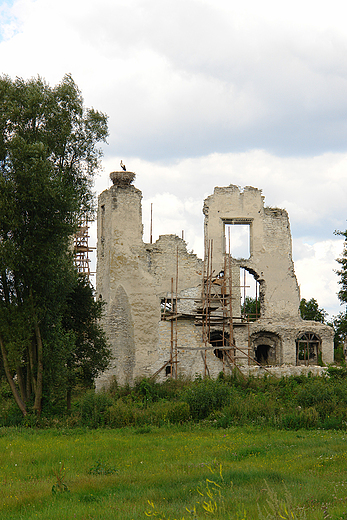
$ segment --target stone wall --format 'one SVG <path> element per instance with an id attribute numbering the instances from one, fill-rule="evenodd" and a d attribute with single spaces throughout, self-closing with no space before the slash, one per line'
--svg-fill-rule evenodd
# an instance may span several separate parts
<path id="1" fill-rule="evenodd" d="M 202 262 L 196 255 L 188 253 L 186 243 L 175 235 L 162 235 L 154 244 L 144 244 L 142 237 L 143 232 L 141 203 L 142 195 L 133 185 L 113 185 L 99 196 L 98 205 L 97 284 L 97 293 L 106 303 L 103 325 L 112 348 L 113 359 L 111 366 L 97 381 L 97 387 L 105 386 L 111 377 L 115 376 L 119 384 L 133 384 L 135 377 L 149 377 L 154 373 L 161 362 L 159 333 L 161 324 L 161 300 L 171 298 L 171 279 L 174 278 L 174 292 L 172 296 L 176 299 L 176 275 L 178 262 L 178 293 L 184 292 L 188 309 L 195 305 L 194 298 L 201 295 Z M 165 350 L 170 353 L 170 341 Z"/>
<path id="2" fill-rule="evenodd" d="M 286 211 L 278 208 L 265 208 L 261 190 L 251 187 L 245 187 L 243 191 L 237 186 L 232 185 L 223 188 L 215 187 L 214 194 L 206 198 L 203 211 L 205 216 L 205 243 L 213 238 L 213 267 L 217 272 L 223 267 L 224 257 L 227 247 L 225 240 L 225 225 L 229 223 L 236 225 L 241 222 L 250 226 L 250 258 L 234 259 L 235 263 L 249 271 L 260 283 L 261 311 L 261 316 L 265 318 L 285 318 L 299 315 L 300 296 L 292 258 L 292 246 L 289 219 Z"/>
<path id="3" fill-rule="evenodd" d="M 112 366 L 97 380 L 97 387 L 106 386 L 114 375 L 119 384 L 133 384 L 136 377 L 149 377 L 156 373 L 161 380 L 171 375 L 167 365 L 172 351 L 176 352 L 171 369 L 181 377 L 193 378 L 198 374 L 216 377 L 221 370 L 231 371 L 230 359 L 216 350 L 213 338 L 218 337 L 219 325 L 211 327 L 210 343 L 203 344 L 201 320 L 197 318 L 201 310 L 204 264 L 197 256 L 188 252 L 186 243 L 176 235 L 163 235 L 153 244 L 143 243 L 141 192 L 131 184 L 135 175 L 130 172 L 125 180 L 123 172 L 112 172 L 114 185 L 99 196 L 98 210 L 97 281 L 97 293 L 107 303 L 103 324 L 111 345 L 113 354 Z M 251 187 L 240 188 L 232 185 L 216 189 L 205 201 L 203 212 L 205 216 L 205 250 L 213 240 L 213 269 L 217 287 L 224 275 L 227 241 L 225 235 L 225 226 L 243 224 L 249 226 L 250 258 L 230 258 L 232 278 L 233 316 L 239 316 L 233 322 L 236 361 L 242 370 L 259 372 L 256 361 L 269 365 L 289 367 L 298 364 L 297 339 L 306 332 L 317 340 L 317 355 L 308 362 L 332 363 L 333 359 L 333 329 L 316 322 L 303 321 L 299 315 L 300 294 L 294 270 L 289 219 L 286 210 L 265 207 L 261 190 Z M 260 283 L 261 318 L 246 325 L 240 318 L 240 268 L 246 268 Z M 176 318 L 172 321 L 171 302 L 173 301 Z M 312 369 L 312 367 L 295 367 L 295 371 Z M 214 309 L 215 314 L 221 313 L 221 309 Z"/>
<path id="4" fill-rule="evenodd" d="M 153 278 L 148 271 L 147 257 L 142 238 L 141 192 L 132 186 L 113 186 L 108 190 L 103 192 L 99 197 L 98 224 L 97 293 L 106 301 L 104 327 L 111 344 L 114 358 L 112 368 L 104 375 L 103 380 L 108 379 L 111 375 L 115 375 L 120 384 L 132 383 L 137 375 L 150 376 L 157 356 L 158 332 L 158 323 L 160 319 L 160 307 Z"/>

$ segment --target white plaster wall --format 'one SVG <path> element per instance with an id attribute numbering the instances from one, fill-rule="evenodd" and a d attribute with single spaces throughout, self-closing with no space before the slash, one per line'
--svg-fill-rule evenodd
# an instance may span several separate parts
<path id="1" fill-rule="evenodd" d="M 156 351 L 158 340 L 158 323 L 160 319 L 160 310 L 153 277 L 148 273 L 146 253 L 142 239 L 141 192 L 132 186 L 124 187 L 113 186 L 99 196 L 98 229 L 97 293 L 106 301 L 106 313 L 103 324 L 114 351 L 114 363 L 107 376 L 115 375 L 119 383 L 124 384 L 128 379 L 132 383 L 136 376 L 150 376 L 156 357 Z M 132 376 L 125 377 L 124 367 L 119 361 L 115 337 L 123 330 L 115 330 L 115 324 L 123 322 L 117 314 L 121 314 L 121 309 L 115 305 L 115 296 L 120 285 L 123 287 L 128 299 L 130 308 L 130 320 L 132 324 L 135 349 L 135 358 Z"/>
<path id="2" fill-rule="evenodd" d="M 251 254 L 249 259 L 233 260 L 233 262 L 247 269 L 254 274 L 260 283 L 261 315 L 265 318 L 286 318 L 290 316 L 297 317 L 299 312 L 300 294 L 294 271 L 294 265 L 292 259 L 292 247 L 289 220 L 286 210 L 270 208 L 264 208 L 261 190 L 251 187 L 245 187 L 242 192 L 238 186 L 231 185 L 224 188 L 215 187 L 214 194 L 206 199 L 204 204 L 205 224 L 205 242 L 213 238 L 213 265 L 217 272 L 223 264 L 225 251 L 224 238 L 224 221 L 239 219 L 251 222 Z"/>
<path id="3" fill-rule="evenodd" d="M 195 316 L 198 311 L 202 284 L 203 262 L 194 255 L 187 252 L 186 243 L 175 235 L 163 235 L 153 244 L 143 244 L 142 231 L 141 191 L 132 186 L 123 187 L 113 186 L 99 196 L 98 218 L 97 279 L 97 292 L 106 302 L 106 312 L 103 324 L 113 349 L 113 366 L 98 379 L 97 387 L 106 385 L 111 376 L 115 376 L 120 384 L 133 383 L 136 377 L 151 376 L 163 367 L 170 358 L 171 340 L 171 321 L 160 321 L 160 299 L 171 295 L 171 279 L 174 279 L 174 298 L 176 291 L 177 257 L 178 261 L 178 310 L 185 318 L 177 321 L 177 372 L 179 377 L 193 378 L 198 374 L 205 375 L 205 366 L 201 327 L 194 325 Z M 322 346 L 322 361 L 327 364 L 333 362 L 333 331 L 330 327 L 314 322 L 303 321 L 299 316 L 299 305 L 300 297 L 291 254 L 292 246 L 288 215 L 284 210 L 264 207 L 261 190 L 247 186 L 242 192 L 236 185 L 223 188 L 215 188 L 214 194 L 205 200 L 205 244 L 213 240 L 213 269 L 217 275 L 224 267 L 224 220 L 245 219 L 251 223 L 251 254 L 249 259 L 232 260 L 233 292 L 233 315 L 240 313 L 239 267 L 244 267 L 254 274 L 261 283 L 262 318 L 248 326 L 235 325 L 234 334 L 236 345 L 246 354 L 236 351 L 237 363 L 248 371 L 248 342 L 252 335 L 261 332 L 277 334 L 280 339 L 276 359 L 279 365 L 291 366 L 296 364 L 296 348 L 295 341 L 302 333 L 310 331 L 320 337 Z M 223 368 L 223 361 L 215 356 L 212 347 L 206 351 L 207 374 L 215 378 Z M 159 379 L 165 379 L 165 369 L 159 373 Z M 174 330 L 174 344 L 176 337 L 176 324 Z M 224 362 L 224 367 L 227 372 L 229 367 Z"/>

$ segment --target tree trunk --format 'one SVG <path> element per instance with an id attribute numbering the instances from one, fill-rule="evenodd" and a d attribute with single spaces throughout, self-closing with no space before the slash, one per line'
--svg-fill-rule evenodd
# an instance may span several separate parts
<path id="1" fill-rule="evenodd" d="M 0 344 L 3 361 L 4 368 L 6 376 L 8 381 L 13 395 L 18 406 L 22 412 L 25 417 L 27 414 L 26 407 L 19 394 L 12 377 L 10 371 L 8 363 L 7 355 L 5 347 L 2 339 L 0 336 Z"/>
<path id="2" fill-rule="evenodd" d="M 36 320 L 35 321 L 35 333 L 37 345 L 37 373 L 36 384 L 35 399 L 33 409 L 40 415 L 41 413 L 42 399 L 43 377 L 43 347 L 40 329 Z"/>
<path id="3" fill-rule="evenodd" d="M 30 365 L 27 365 L 26 370 L 26 392 L 27 398 L 29 401 L 31 394 L 32 387 L 31 384 L 30 367 Z"/>
<path id="4" fill-rule="evenodd" d="M 17 378 L 18 380 L 18 384 L 20 391 L 22 401 L 25 402 L 27 401 L 27 397 L 26 390 L 25 382 L 24 380 L 22 367 L 19 364 L 16 369 Z"/>
<path id="5" fill-rule="evenodd" d="M 69 412 L 71 409 L 71 401 L 72 391 L 70 386 L 67 390 L 67 411 Z"/>
<path id="6" fill-rule="evenodd" d="M 40 329 L 35 310 L 32 288 L 30 288 L 29 295 L 31 301 L 32 311 L 32 316 L 34 325 L 36 345 L 37 361 L 37 366 L 36 383 L 34 377 L 32 382 L 35 382 L 34 391 L 35 397 L 33 409 L 40 415 L 42 408 L 42 400 L 43 378 L 43 347 Z M 32 353 L 34 352 L 34 348 L 32 343 L 31 347 L 32 349 Z"/>
<path id="7" fill-rule="evenodd" d="M 35 395 L 36 391 L 36 381 L 34 373 L 34 342 L 33 340 L 29 346 L 28 345 L 29 363 L 29 369 L 31 385 Z"/>

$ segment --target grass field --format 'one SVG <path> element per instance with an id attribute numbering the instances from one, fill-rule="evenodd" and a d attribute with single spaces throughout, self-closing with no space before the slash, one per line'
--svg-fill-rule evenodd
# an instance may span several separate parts
<path id="1" fill-rule="evenodd" d="M 1 461 L 0 516 L 2 520 L 15 519 L 105 519 L 134 520 L 147 518 L 184 519 L 192 518 L 237 519 L 279 518 L 340 519 L 347 518 L 347 433 L 339 431 L 283 431 L 246 427 L 218 429 L 187 426 L 183 427 L 153 428 L 110 430 L 41 430 L 5 428 L 0 429 L 0 457 Z M 270 515 L 272 509 L 282 516 Z"/>

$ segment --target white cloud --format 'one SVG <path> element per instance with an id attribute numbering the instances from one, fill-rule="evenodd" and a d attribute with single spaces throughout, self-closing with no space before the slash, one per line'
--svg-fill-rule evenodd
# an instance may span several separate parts
<path id="1" fill-rule="evenodd" d="M 336 296 L 339 289 L 338 281 L 339 279 L 337 275 L 334 271 L 339 267 L 335 259 L 341 255 L 343 246 L 343 240 L 338 239 L 334 240 L 328 240 L 310 245 L 304 244 L 310 251 L 309 255 L 300 259 L 295 262 L 295 270 L 300 287 L 301 297 L 308 299 L 315 298 L 318 302 L 319 306 L 324 308 L 331 315 L 335 315 L 340 311 Z"/>
<path id="2" fill-rule="evenodd" d="M 346 53 L 347 37 L 341 22 L 343 8 L 334 1 L 328 9 L 314 2 L 294 3 L 288 10 L 284 5 L 271 2 L 209 2 L 201 0 L 137 0 L 131 1 L 115 0 L 60 0 L 16 0 L 2 20 L 3 32 L 7 33 L 7 40 L 0 43 L 1 66 L 4 73 L 27 77 L 40 74 L 52 82 L 58 82 L 65 72 L 70 72 L 82 89 L 87 103 L 110 114 L 110 142 L 113 149 L 150 159 L 184 157 L 215 152 L 241 151 L 262 147 L 282 153 L 317 153 L 321 151 L 338 150 L 345 146 L 347 105 L 346 97 L 347 67 Z"/>
<path id="3" fill-rule="evenodd" d="M 250 185 L 263 189 L 266 205 L 286 208 L 289 213 L 293 238 L 293 255 L 297 277 L 301 286 L 302 296 L 308 299 L 313 297 L 331 314 L 337 314 L 340 309 L 336 294 L 338 290 L 338 278 L 334 272 L 337 267 L 336 258 L 342 253 L 342 239 L 333 235 L 335 228 L 345 229 L 347 216 L 345 202 L 347 194 L 347 178 L 346 174 L 347 154 L 325 154 L 310 158 L 279 158 L 261 150 L 256 150 L 248 153 L 236 154 L 215 154 L 177 161 L 172 164 L 145 161 L 138 158 L 123 157 L 128 169 L 137 171 L 135 184 L 142 190 L 144 197 L 143 212 L 145 232 L 144 239 L 149 241 L 150 202 L 153 202 L 153 229 L 154 241 L 160 234 L 173 233 L 180 235 L 184 229 L 189 249 L 193 249 L 202 259 L 203 255 L 203 217 L 202 210 L 203 200 L 213 192 L 214 186 L 225 186 L 232 184 L 243 186 Z M 108 187 L 107 173 L 117 168 L 121 157 L 104 160 L 105 172 L 99 180 L 98 192 Z"/>

